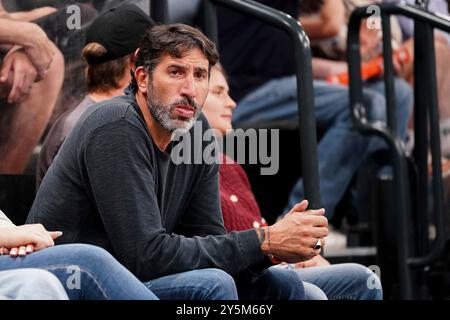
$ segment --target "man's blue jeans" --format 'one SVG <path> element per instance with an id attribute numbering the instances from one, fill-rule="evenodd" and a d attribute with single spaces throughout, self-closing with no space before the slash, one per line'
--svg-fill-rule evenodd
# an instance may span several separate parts
<path id="1" fill-rule="evenodd" d="M 305 294 L 302 281 L 298 281 L 298 277 L 294 271 L 288 270 L 275 269 L 269 268 L 257 275 L 248 273 L 243 277 L 239 277 L 235 280 L 225 272 L 217 269 L 201 269 L 162 277 L 145 283 L 149 289 L 162 299 L 193 300 L 235 300 L 239 299 L 250 300 L 305 300 Z"/>
<path id="2" fill-rule="evenodd" d="M 374 138 L 361 135 L 354 129 L 350 113 L 348 88 L 340 85 L 332 85 L 323 81 L 314 81 L 314 91 L 316 123 L 319 130 L 325 132 L 318 146 L 319 174 L 322 204 L 326 210 L 326 216 L 331 219 L 337 205 L 342 198 L 350 183 L 352 178 L 364 159 Z M 298 108 L 296 96 L 296 82 L 295 75 L 270 81 L 250 93 L 239 102 L 233 116 L 233 122 L 236 127 L 245 128 L 274 128 L 291 129 L 298 128 Z M 382 94 L 378 93 L 379 86 L 375 84 L 373 88 L 365 90 L 364 97 L 370 118 L 385 120 L 385 100 Z M 401 123 L 399 129 L 406 132 L 406 125 L 412 105 L 412 100 L 403 100 L 411 91 L 406 84 L 397 79 L 396 83 L 397 95 L 402 97 L 402 101 L 397 102 L 397 113 Z M 284 214 L 304 198 L 303 182 L 301 178 L 292 189 L 286 209 Z"/>
<path id="3" fill-rule="evenodd" d="M 219 269 L 209 268 L 190 271 L 180 273 L 157 278 L 143 283 L 162 300 L 237 300 L 238 298 L 236 287 L 234 280 L 229 274 Z"/>
<path id="4" fill-rule="evenodd" d="M 306 296 L 305 289 L 302 281 L 299 281 L 297 274 L 294 270 L 272 268 L 268 268 L 260 273 L 251 276 L 239 277 L 236 282 L 240 299 L 245 300 L 305 300 Z"/>
<path id="5" fill-rule="evenodd" d="M 131 273 L 111 256 L 107 251 L 95 246 L 83 244 L 70 244 L 66 245 L 60 245 L 32 253 L 24 257 L 20 257 L 0 256 L 0 270 L 6 270 L 32 268 L 42 269 L 48 271 L 57 277 L 65 289 L 70 299 L 77 300 L 102 300 L 106 299 L 121 300 L 155 300 L 158 298 L 149 290 Z"/>

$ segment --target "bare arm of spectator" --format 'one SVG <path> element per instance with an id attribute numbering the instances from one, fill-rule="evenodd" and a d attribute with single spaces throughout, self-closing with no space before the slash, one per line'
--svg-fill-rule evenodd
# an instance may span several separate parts
<path id="1" fill-rule="evenodd" d="M 64 77 L 64 60 L 62 55 L 53 43 L 49 42 L 51 51 L 55 53 L 46 77 L 42 80 L 32 85 L 28 94 L 22 97 L 19 95 L 18 103 L 6 103 L 0 100 L 0 173 L 20 174 L 24 171 L 31 155 L 45 128 L 51 115 L 57 99 Z M 8 80 L 0 84 L 0 91 L 3 91 L 6 96 L 10 94 L 11 89 L 14 85 L 14 76 L 10 71 Z M 28 77 L 26 81 L 30 81 Z"/>
<path id="2" fill-rule="evenodd" d="M 42 7 L 34 9 L 29 11 L 9 12 L 5 9 L 2 3 L 2 1 L 0 1 L 0 16 L 1 18 L 17 20 L 24 21 L 29 21 L 27 22 L 33 21 L 57 11 L 57 9 L 52 7 Z"/>
<path id="3" fill-rule="evenodd" d="M 43 30 L 35 24 L 31 23 L 4 19 L 0 19 L 0 44 L 18 45 L 22 47 L 38 72 L 39 79 L 42 79 L 46 75 L 54 56 L 55 52 L 54 47 Z"/>
<path id="4" fill-rule="evenodd" d="M 342 26 L 345 26 L 346 22 L 345 17 L 345 9 L 342 0 L 324 0 L 320 12 L 316 14 L 305 15 L 298 18 L 308 36 L 313 40 L 319 40 L 337 36 L 339 33 Z"/>

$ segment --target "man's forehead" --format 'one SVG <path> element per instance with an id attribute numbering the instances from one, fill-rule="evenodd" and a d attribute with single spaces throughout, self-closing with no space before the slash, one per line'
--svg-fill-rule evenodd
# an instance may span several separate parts
<path id="1" fill-rule="evenodd" d="M 209 66 L 209 62 L 205 55 L 199 49 L 195 48 L 196 49 L 189 50 L 185 52 L 179 57 L 174 56 L 167 52 L 163 53 L 161 57 L 160 62 L 170 65 L 170 64 L 174 64 L 187 67 L 202 68 L 208 69 Z"/>

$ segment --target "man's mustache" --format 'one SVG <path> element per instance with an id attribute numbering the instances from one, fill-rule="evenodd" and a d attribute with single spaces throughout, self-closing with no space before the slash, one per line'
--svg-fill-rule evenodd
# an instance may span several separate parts
<path id="1" fill-rule="evenodd" d="M 183 98 L 185 99 L 181 99 L 171 104 L 171 109 L 173 109 L 178 106 L 182 105 L 189 106 L 195 109 L 196 110 L 199 108 L 197 103 L 193 100 L 188 98 Z"/>

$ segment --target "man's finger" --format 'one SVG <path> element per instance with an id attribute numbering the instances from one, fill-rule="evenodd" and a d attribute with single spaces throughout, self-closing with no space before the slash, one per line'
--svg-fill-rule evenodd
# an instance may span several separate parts
<path id="1" fill-rule="evenodd" d="M 327 227 L 328 225 L 328 219 L 322 215 L 319 215 L 309 214 L 309 212 L 301 216 L 302 222 L 302 223 L 310 225 L 314 227 Z"/>
<path id="2" fill-rule="evenodd" d="M 313 226 L 318 227 L 328 227 L 328 219 L 322 215 L 318 215 L 320 216 L 314 216 L 318 219 L 314 221 Z"/>
<path id="3" fill-rule="evenodd" d="M 329 231 L 327 227 L 314 227 L 314 228 L 311 235 L 315 238 L 326 238 L 324 237 L 328 236 Z"/>
<path id="4" fill-rule="evenodd" d="M 307 209 L 308 205 L 309 204 L 307 200 L 304 200 L 299 203 L 298 203 L 291 209 L 289 213 L 299 212 L 303 212 Z"/>
<path id="5" fill-rule="evenodd" d="M 325 210 L 324 208 L 320 208 L 322 209 L 310 210 L 309 210 L 305 212 L 312 215 L 316 215 L 323 216 L 325 214 Z"/>

